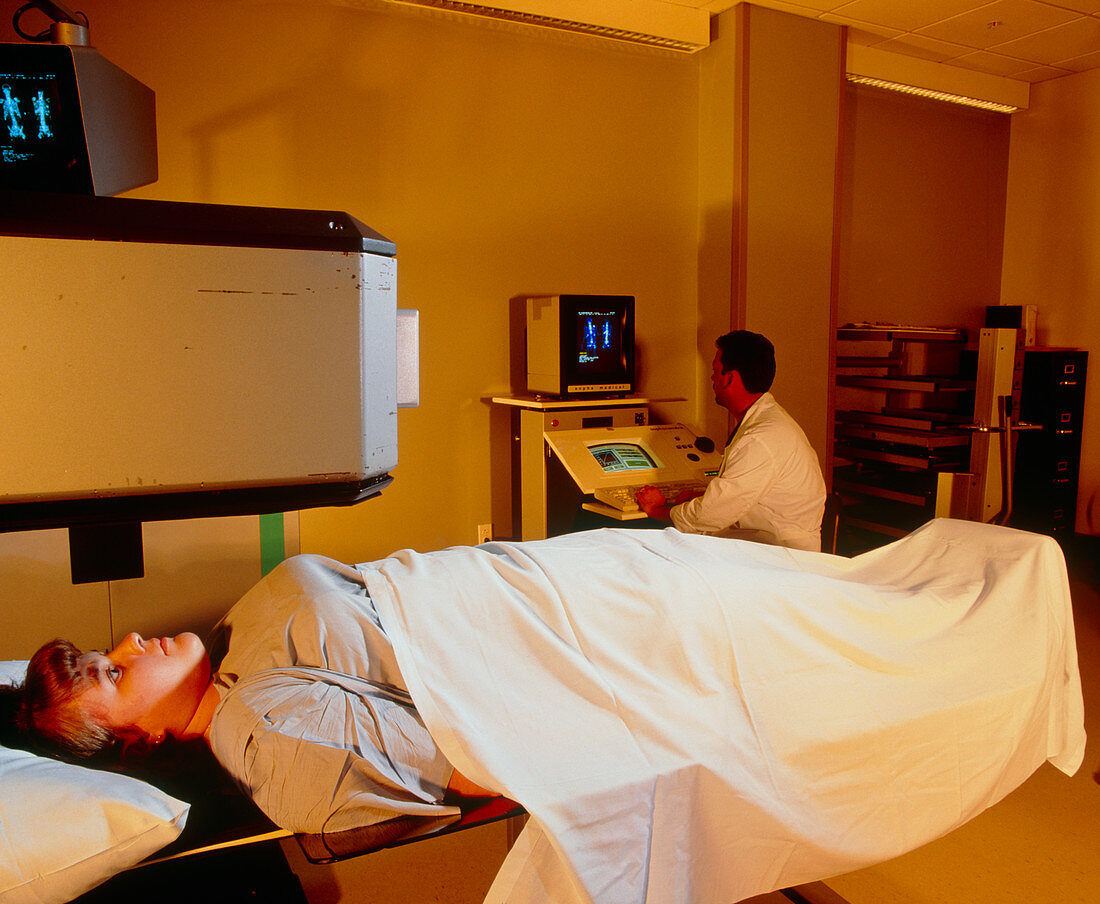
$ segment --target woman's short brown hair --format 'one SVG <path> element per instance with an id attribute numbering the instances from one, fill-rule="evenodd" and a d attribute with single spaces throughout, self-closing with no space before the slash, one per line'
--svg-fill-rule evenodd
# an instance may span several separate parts
<path id="1" fill-rule="evenodd" d="M 88 679 L 81 672 L 78 661 L 83 653 L 69 641 L 58 639 L 43 645 L 30 660 L 24 684 L 15 691 L 19 695 L 14 714 L 15 727 L 36 746 L 48 751 L 82 759 L 104 753 L 116 746 L 117 739 L 112 731 L 78 703 L 79 694 Z"/>

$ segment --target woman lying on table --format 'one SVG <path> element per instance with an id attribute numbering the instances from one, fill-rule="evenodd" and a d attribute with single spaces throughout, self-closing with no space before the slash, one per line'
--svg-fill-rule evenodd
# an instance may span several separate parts
<path id="1" fill-rule="evenodd" d="M 147 643 L 133 636 L 111 654 L 75 654 L 55 645 L 35 657 L 23 695 L 24 726 L 80 752 L 125 742 L 154 744 L 162 737 L 206 737 L 218 760 L 276 824 L 299 832 L 337 831 L 405 813 L 451 814 L 438 809 L 448 786 L 462 786 L 452 768 L 519 803 L 531 816 L 493 883 L 490 900 L 516 904 L 590 904 L 594 901 L 721 904 L 865 867 L 936 839 L 997 802 L 1046 760 L 1072 775 L 1084 756 L 1085 735 L 1069 587 L 1062 553 L 1053 539 L 993 525 L 939 519 L 888 546 L 853 559 L 676 531 L 600 530 L 525 543 L 497 543 L 425 553 L 408 550 L 353 568 L 312 557 L 289 560 L 263 579 L 226 617 L 209 645 L 214 675 L 196 638 Z"/>
<path id="2" fill-rule="evenodd" d="M 206 740 L 219 762 L 278 826 L 297 832 L 337 831 L 405 815 L 439 815 L 445 795 L 486 796 L 490 794 L 456 772 L 434 743 L 411 699 L 390 644 L 359 571 L 321 557 L 300 556 L 283 563 L 239 601 L 213 631 L 209 652 L 195 634 L 147 640 L 133 632 L 110 652 L 82 652 L 63 639 L 47 643 L 32 657 L 24 684 L 12 691 L 16 726 L 37 746 L 77 758 L 158 746 L 167 741 Z"/>

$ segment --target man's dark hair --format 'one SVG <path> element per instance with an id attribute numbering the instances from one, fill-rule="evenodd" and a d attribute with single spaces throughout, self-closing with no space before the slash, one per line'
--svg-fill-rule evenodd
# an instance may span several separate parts
<path id="1" fill-rule="evenodd" d="M 776 371 L 774 348 L 771 342 L 763 335 L 745 330 L 739 330 L 725 334 L 716 340 L 723 372 L 738 371 L 746 390 L 752 393 L 762 393 L 770 390 Z"/>

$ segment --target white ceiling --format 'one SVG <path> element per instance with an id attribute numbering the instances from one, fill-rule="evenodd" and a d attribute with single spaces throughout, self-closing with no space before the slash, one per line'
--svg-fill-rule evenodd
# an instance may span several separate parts
<path id="1" fill-rule="evenodd" d="M 849 42 L 1031 83 L 1100 67 L 1100 0 L 915 0 L 751 0 L 757 5 L 849 26 Z M 670 0 L 678 4 L 717 13 L 737 5 L 740 0 Z"/>

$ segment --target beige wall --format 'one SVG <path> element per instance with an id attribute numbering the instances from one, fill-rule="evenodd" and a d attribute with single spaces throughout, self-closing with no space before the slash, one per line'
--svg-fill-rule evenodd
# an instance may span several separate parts
<path id="1" fill-rule="evenodd" d="M 767 335 L 776 346 L 777 370 L 774 392 L 805 430 L 825 466 L 829 432 L 829 357 L 834 298 L 834 208 L 844 33 L 840 28 L 768 9 L 742 5 L 716 18 L 712 46 L 700 55 L 700 227 L 699 260 L 700 326 L 698 359 L 702 370 L 698 396 L 701 419 L 706 419 L 710 436 L 722 439 L 729 428 L 727 414 L 713 404 L 709 380 L 714 338 L 729 328 L 750 329 Z"/>
<path id="2" fill-rule="evenodd" d="M 963 326 L 975 338 L 983 323 L 985 306 L 998 304 L 1010 117 L 877 89 L 849 86 L 845 106 L 843 196 L 841 219 L 838 316 L 841 322 L 864 320 L 906 324 Z"/>
<path id="3" fill-rule="evenodd" d="M 1090 351 L 1076 529 L 1079 533 L 1100 534 L 1100 366 L 1100 253 L 1100 169 L 1096 164 L 1100 150 L 1100 71 L 1093 71 L 1034 85 L 1029 111 L 1013 114 L 1001 298 L 1005 304 L 1038 304 L 1038 338 L 1041 344 L 1082 348 Z"/>
<path id="4" fill-rule="evenodd" d="M 843 29 L 821 22 L 752 6 L 746 8 L 745 70 L 741 176 L 742 195 L 737 246 L 739 257 L 736 305 L 740 325 L 768 336 L 776 346 L 777 372 L 773 389 L 778 399 L 803 427 L 824 468 L 831 425 L 829 385 L 832 313 L 834 309 L 834 208 L 844 54 Z"/>
<path id="5" fill-rule="evenodd" d="M 741 188 L 739 140 L 743 93 L 739 88 L 743 68 L 742 33 L 736 13 L 731 12 L 712 18 L 712 45 L 700 54 L 699 99 L 699 219 L 698 266 L 699 318 L 697 338 L 696 420 L 705 426 L 704 433 L 720 443 L 729 431 L 727 412 L 715 404 L 710 380 L 715 338 L 735 327 L 732 303 L 734 291 L 736 239 Z"/>

